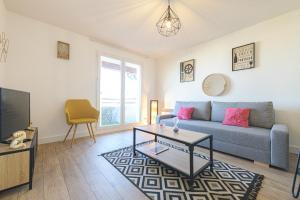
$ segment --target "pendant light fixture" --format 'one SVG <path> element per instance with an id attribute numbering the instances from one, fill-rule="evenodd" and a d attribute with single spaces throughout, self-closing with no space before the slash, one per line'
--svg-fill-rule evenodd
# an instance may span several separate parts
<path id="1" fill-rule="evenodd" d="M 169 37 L 177 34 L 181 27 L 181 23 L 179 18 L 175 12 L 173 10 L 170 5 L 170 0 L 168 0 L 168 7 L 159 20 L 156 25 L 159 33 L 164 36 Z"/>

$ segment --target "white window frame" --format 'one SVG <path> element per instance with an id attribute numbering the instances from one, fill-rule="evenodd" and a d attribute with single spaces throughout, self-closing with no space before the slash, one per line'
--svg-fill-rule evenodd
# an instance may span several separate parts
<path id="1" fill-rule="evenodd" d="M 142 74 L 143 66 L 140 62 L 130 59 L 113 55 L 109 54 L 101 53 L 98 57 L 97 84 L 97 93 L 96 91 L 97 97 L 97 108 L 100 112 L 99 121 L 97 124 L 97 129 L 99 130 L 114 129 L 119 130 L 128 129 L 136 125 L 140 125 L 142 122 Z M 115 59 L 121 61 L 121 100 L 120 111 L 121 109 L 120 124 L 118 125 L 114 125 L 100 126 L 101 115 L 100 100 L 101 102 L 100 94 L 101 84 L 100 82 L 102 62 L 101 57 L 105 57 Z M 140 79 L 139 90 L 138 100 L 139 106 L 139 117 L 138 122 L 134 123 L 125 123 L 125 70 L 125 63 L 129 63 L 139 65 L 139 75 Z"/>

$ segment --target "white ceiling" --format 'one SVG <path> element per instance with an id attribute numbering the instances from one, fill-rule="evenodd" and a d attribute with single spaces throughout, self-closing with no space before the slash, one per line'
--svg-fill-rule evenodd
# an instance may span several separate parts
<path id="1" fill-rule="evenodd" d="M 195 45 L 257 23 L 264 20 L 271 18 L 295 9 L 300 8 L 300 0 L 171 0 L 171 5 L 180 18 L 182 23 L 182 28 L 177 35 L 169 38 L 164 37 L 158 34 L 155 24 L 167 6 L 167 0 L 4 0 L 8 10 L 48 23 L 82 34 L 103 42 L 151 57 L 158 57 L 169 53 L 175 50 L 181 49 Z"/>

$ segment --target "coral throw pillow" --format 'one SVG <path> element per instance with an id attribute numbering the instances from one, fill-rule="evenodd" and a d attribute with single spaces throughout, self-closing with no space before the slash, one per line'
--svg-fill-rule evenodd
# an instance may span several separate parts
<path id="1" fill-rule="evenodd" d="M 249 127 L 249 119 L 250 109 L 246 108 L 227 108 L 225 112 L 225 115 L 223 123 L 225 125 L 230 125 L 234 126 L 245 127 L 245 128 Z"/>
<path id="2" fill-rule="evenodd" d="M 178 112 L 177 117 L 178 115 L 178 119 L 183 120 L 190 120 L 192 116 L 192 114 L 194 110 L 194 108 L 192 107 L 181 107 Z"/>

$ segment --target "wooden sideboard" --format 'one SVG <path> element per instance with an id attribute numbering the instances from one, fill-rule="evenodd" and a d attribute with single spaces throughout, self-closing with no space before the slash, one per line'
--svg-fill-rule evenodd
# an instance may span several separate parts
<path id="1" fill-rule="evenodd" d="M 35 128 L 31 131 L 27 130 L 26 129 L 27 139 L 31 139 L 31 141 L 25 143 L 27 147 L 18 149 L 12 149 L 6 144 L 0 144 L 0 192 L 6 190 L 14 188 L 20 186 L 28 184 L 30 189 L 32 189 L 32 181 L 34 170 L 35 157 L 36 157 L 38 145 L 38 130 L 39 129 Z"/>

